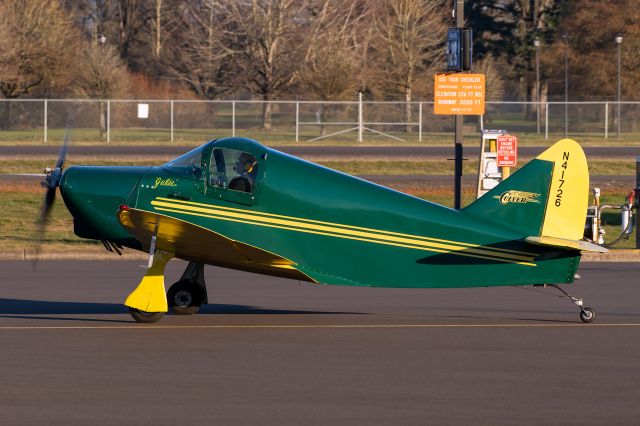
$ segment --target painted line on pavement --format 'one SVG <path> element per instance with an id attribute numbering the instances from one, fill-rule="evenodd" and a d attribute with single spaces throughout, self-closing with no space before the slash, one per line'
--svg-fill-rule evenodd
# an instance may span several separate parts
<path id="1" fill-rule="evenodd" d="M 123 326 L 0 326 L 0 331 L 19 330 L 69 330 L 73 329 L 84 330 L 94 330 L 98 329 L 113 330 L 161 330 L 184 329 L 298 329 L 386 329 L 421 328 L 427 329 L 432 328 L 572 328 L 576 327 L 591 328 L 603 328 L 608 327 L 627 328 L 640 327 L 640 323 L 616 323 L 594 324 L 570 323 L 568 324 L 384 324 L 356 325 L 352 324 L 332 325 L 191 325 L 143 326 L 139 325 Z"/>

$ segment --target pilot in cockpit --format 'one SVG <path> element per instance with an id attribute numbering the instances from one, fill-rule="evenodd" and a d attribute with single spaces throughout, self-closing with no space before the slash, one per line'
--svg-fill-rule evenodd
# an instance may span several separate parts
<path id="1" fill-rule="evenodd" d="M 238 158 L 234 167 L 234 169 L 238 176 L 231 180 L 229 184 L 230 189 L 249 193 L 253 191 L 258 168 L 257 161 L 253 156 L 247 153 L 242 153 Z"/>

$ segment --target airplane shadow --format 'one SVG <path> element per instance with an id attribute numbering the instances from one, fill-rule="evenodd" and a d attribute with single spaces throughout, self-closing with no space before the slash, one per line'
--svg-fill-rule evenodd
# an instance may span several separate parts
<path id="1" fill-rule="evenodd" d="M 21 318 L 67 320 L 109 322 L 131 322 L 132 320 L 99 319 L 64 317 L 44 317 L 39 315 L 105 315 L 128 314 L 128 308 L 121 304 L 81 302 L 66 302 L 0 298 L 0 318 Z M 219 314 L 249 314 L 272 315 L 295 314 L 333 315 L 338 314 L 360 314 L 351 312 L 315 311 L 303 310 L 269 309 L 245 305 L 223 304 L 209 304 L 201 307 L 198 314 L 212 315 Z M 28 315 L 38 315 L 37 317 Z"/>

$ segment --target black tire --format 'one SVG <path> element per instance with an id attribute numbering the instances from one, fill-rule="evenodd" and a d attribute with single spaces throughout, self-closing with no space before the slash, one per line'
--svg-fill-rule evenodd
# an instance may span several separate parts
<path id="1" fill-rule="evenodd" d="M 167 298 L 169 307 L 172 312 L 177 315 L 191 315 L 197 313 L 204 300 L 205 295 L 203 289 L 198 285 L 190 281 L 184 280 L 186 281 L 180 281 L 172 285 L 167 292 Z"/>
<path id="2" fill-rule="evenodd" d="M 146 312 L 133 308 L 129 308 L 130 314 L 136 322 L 141 323 L 154 323 L 159 321 L 164 316 L 164 312 Z"/>
<path id="3" fill-rule="evenodd" d="M 596 318 L 596 311 L 589 307 L 586 307 L 581 310 L 580 315 L 580 319 L 585 323 L 589 323 L 593 322 Z"/>

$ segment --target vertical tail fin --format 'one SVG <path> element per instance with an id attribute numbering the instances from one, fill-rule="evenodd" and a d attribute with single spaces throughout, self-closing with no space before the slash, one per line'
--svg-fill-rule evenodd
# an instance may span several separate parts
<path id="1" fill-rule="evenodd" d="M 587 209 L 589 182 L 587 163 L 584 152 L 578 143 L 569 139 L 563 139 L 553 145 L 486 194 L 464 209 L 465 213 L 517 230 L 524 237 L 549 237 L 567 240 L 578 240 L 582 238 Z"/>

